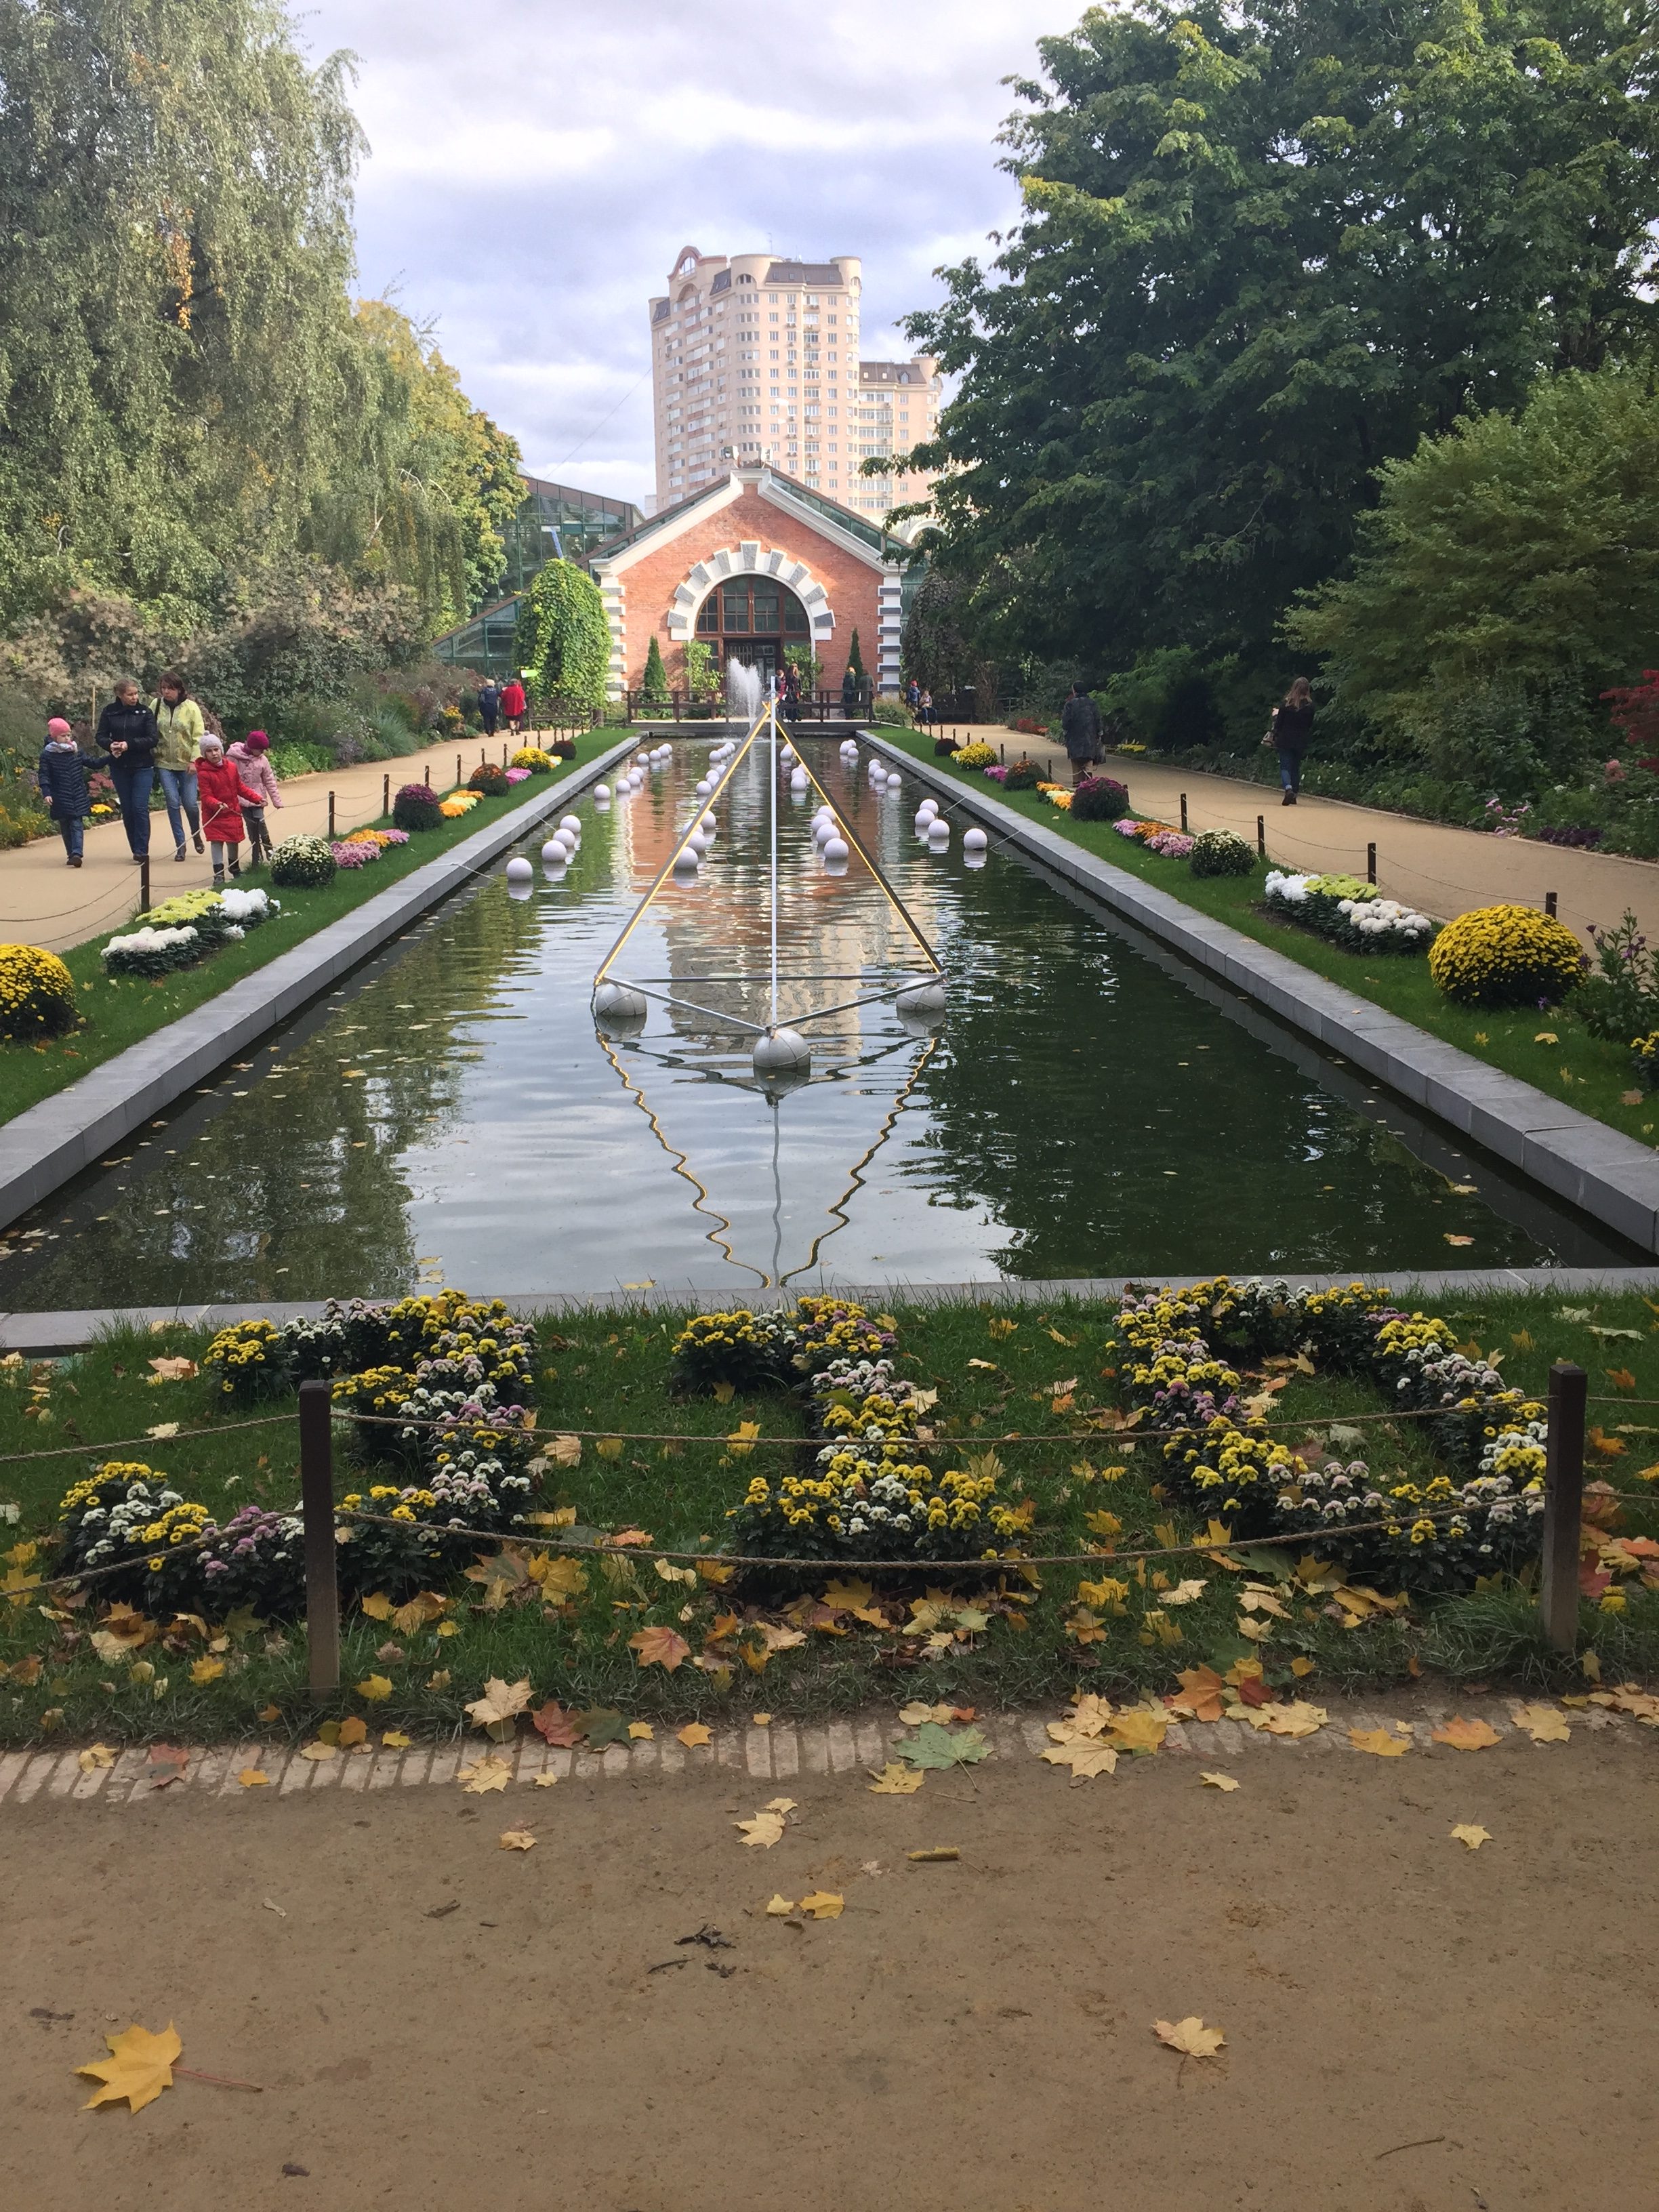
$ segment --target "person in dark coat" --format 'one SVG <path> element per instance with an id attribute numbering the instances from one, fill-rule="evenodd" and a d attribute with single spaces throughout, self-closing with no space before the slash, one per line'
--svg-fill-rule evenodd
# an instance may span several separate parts
<path id="1" fill-rule="evenodd" d="M 1074 787 L 1082 781 L 1089 768 L 1102 758 L 1102 727 L 1098 708 L 1092 696 L 1076 684 L 1072 685 L 1061 712 L 1061 734 L 1072 767 Z"/>
<path id="2" fill-rule="evenodd" d="M 149 839 L 149 799 L 155 776 L 155 756 L 159 733 L 154 714 L 142 700 L 137 683 L 128 677 L 118 684 L 113 699 L 101 711 L 94 742 L 100 752 L 106 752 L 131 855 L 136 862 L 148 855 Z"/>
<path id="3" fill-rule="evenodd" d="M 843 673 L 841 691 L 843 714 L 851 717 L 855 712 L 858 702 L 858 682 L 855 673 L 849 665 Z"/>
<path id="4" fill-rule="evenodd" d="M 67 865 L 76 869 L 82 866 L 85 818 L 92 808 L 87 780 L 88 771 L 111 765 L 107 759 L 89 758 L 78 752 L 68 720 L 55 717 L 47 723 L 47 741 L 37 765 L 37 781 L 49 815 L 58 825 L 65 846 Z"/>
<path id="5" fill-rule="evenodd" d="M 487 681 L 480 688 L 477 695 L 479 716 L 485 735 L 493 738 L 496 732 L 501 708 L 501 691 L 493 682 Z"/>
<path id="6" fill-rule="evenodd" d="M 1283 703 L 1274 710 L 1264 745 L 1277 750 L 1283 792 L 1282 805 L 1297 805 L 1303 757 L 1311 737 L 1315 712 L 1310 682 L 1300 676 L 1293 681 Z"/>

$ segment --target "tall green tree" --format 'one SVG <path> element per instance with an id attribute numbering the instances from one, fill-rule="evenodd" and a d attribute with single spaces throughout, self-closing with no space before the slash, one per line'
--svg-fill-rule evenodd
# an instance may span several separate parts
<path id="1" fill-rule="evenodd" d="M 555 559 L 539 572 L 520 601 L 514 640 L 515 665 L 534 672 L 538 689 L 544 696 L 569 701 L 598 713 L 605 706 L 612 643 L 601 594 L 590 575 L 567 561 Z"/>
<path id="2" fill-rule="evenodd" d="M 989 270 L 971 260 L 946 272 L 947 300 L 907 327 L 963 384 L 923 461 L 948 472 L 933 494 L 935 561 L 971 582 L 971 617 L 992 647 L 1127 660 L 1158 646 L 1264 656 L 1292 593 L 1329 578 L 1347 558 L 1378 467 L 1471 410 L 1515 406 L 1540 375 L 1617 358 L 1650 326 L 1659 143 L 1651 88 L 1656 51 L 1650 11 L 1616 0 L 1138 0 L 1121 9 L 1090 8 L 1074 33 L 1039 42 L 1045 81 L 1018 83 L 1026 104 L 1004 131 L 1024 212 Z"/>

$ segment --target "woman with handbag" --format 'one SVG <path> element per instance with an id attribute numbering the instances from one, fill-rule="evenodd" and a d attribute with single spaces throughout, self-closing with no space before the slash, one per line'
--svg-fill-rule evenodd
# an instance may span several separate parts
<path id="1" fill-rule="evenodd" d="M 1303 757 L 1310 738 L 1316 713 L 1310 684 L 1307 678 L 1299 677 L 1293 680 L 1283 702 L 1273 711 L 1263 746 L 1277 750 L 1283 794 L 1282 805 L 1297 805 Z"/>

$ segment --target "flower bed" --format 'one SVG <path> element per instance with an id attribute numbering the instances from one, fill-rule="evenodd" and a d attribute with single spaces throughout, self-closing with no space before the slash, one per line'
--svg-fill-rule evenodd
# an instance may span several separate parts
<path id="1" fill-rule="evenodd" d="M 31 1041 L 59 1034 L 74 1026 L 77 1018 L 73 981 L 66 966 L 56 955 L 36 946 L 0 945 L 0 1038 Z"/>
<path id="2" fill-rule="evenodd" d="M 1434 937 L 1436 924 L 1427 916 L 1397 902 L 1379 897 L 1374 886 L 1351 876 L 1338 874 L 1296 874 L 1270 870 L 1263 887 L 1266 903 L 1275 914 L 1351 951 L 1375 951 L 1413 954 L 1424 951 Z"/>
<path id="3" fill-rule="evenodd" d="M 108 939 L 100 953 L 106 974 L 113 976 L 155 976 L 192 965 L 204 957 L 242 938 L 249 928 L 258 927 L 282 911 L 280 903 L 261 890 L 227 890 L 200 889 L 165 901 L 139 916 L 137 928 Z"/>
<path id="4" fill-rule="evenodd" d="M 1431 974 L 1443 993 L 1462 1005 L 1490 1007 L 1535 1003 L 1541 1008 L 1558 1002 L 1577 987 L 1590 965 L 1572 933 L 1555 919 L 1528 906 L 1498 905 L 1465 912 L 1437 933 L 1430 953 Z"/>

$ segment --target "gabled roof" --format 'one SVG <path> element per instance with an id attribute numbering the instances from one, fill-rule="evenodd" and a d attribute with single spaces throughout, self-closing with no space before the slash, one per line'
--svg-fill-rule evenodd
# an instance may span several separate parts
<path id="1" fill-rule="evenodd" d="M 903 542 L 858 514 L 766 464 L 732 471 L 655 515 L 591 549 L 586 565 L 597 571 L 628 567 L 635 553 L 672 542 L 733 502 L 746 490 L 753 491 L 820 535 L 837 540 L 870 566 L 879 568 L 895 558 Z"/>

